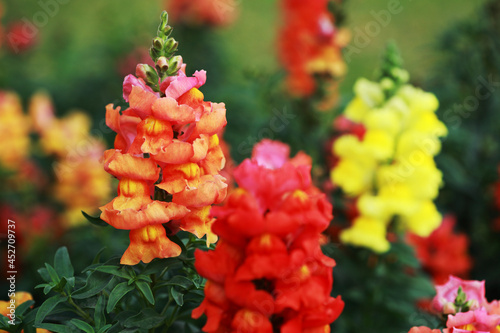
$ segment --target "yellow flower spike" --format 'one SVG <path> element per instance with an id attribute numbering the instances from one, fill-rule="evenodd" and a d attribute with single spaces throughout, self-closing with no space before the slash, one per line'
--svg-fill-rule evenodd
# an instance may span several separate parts
<path id="1" fill-rule="evenodd" d="M 359 78 L 354 85 L 354 91 L 357 96 L 361 98 L 366 105 L 371 108 L 382 104 L 385 100 L 385 96 L 382 87 L 378 83 L 370 81 L 364 78 Z"/>
<path id="2" fill-rule="evenodd" d="M 434 157 L 441 149 L 440 137 L 447 135 L 447 128 L 438 118 L 435 113 L 439 105 L 437 98 L 432 94 L 408 84 L 408 73 L 402 69 L 396 60 L 398 52 L 388 46 L 386 61 L 380 71 L 381 77 L 380 82 L 372 82 L 362 78 L 357 81 L 354 87 L 355 97 L 348 105 L 344 113 L 345 117 L 364 127 L 365 131 L 360 137 L 349 134 L 345 134 L 335 140 L 332 150 L 339 160 L 331 172 L 332 182 L 340 187 L 347 196 L 357 198 L 357 205 L 360 215 L 351 228 L 341 233 L 342 242 L 370 248 L 377 252 L 383 252 L 389 249 L 389 242 L 385 239 L 386 225 L 396 217 L 400 223 L 395 228 L 406 228 L 422 236 L 427 235 L 440 225 L 441 217 L 432 200 L 436 198 L 442 182 L 442 174 L 435 165 Z"/>
<path id="3" fill-rule="evenodd" d="M 364 121 L 363 121 L 367 130 L 380 130 L 384 131 L 393 136 L 397 135 L 401 130 L 401 121 L 402 115 L 396 110 L 389 108 L 383 108 L 381 109 L 373 110 L 373 112 L 368 113 Z"/>
<path id="4" fill-rule="evenodd" d="M 361 122 L 370 110 L 369 106 L 365 104 L 365 102 L 359 97 L 355 97 L 347 106 L 344 112 L 345 116 L 349 119 L 356 122 Z"/>
<path id="5" fill-rule="evenodd" d="M 419 208 L 413 213 L 402 216 L 402 220 L 410 231 L 422 237 L 426 237 L 435 229 L 439 226 L 442 220 L 442 216 L 437 210 L 433 202 L 429 200 L 421 203 Z"/>
<path id="6" fill-rule="evenodd" d="M 361 194 L 369 189 L 373 178 L 373 174 L 370 174 L 370 171 L 366 169 L 364 165 L 350 159 L 342 159 L 338 164 L 331 172 L 331 178 L 332 182 L 340 186 L 347 195 L 354 196 Z"/>
<path id="7" fill-rule="evenodd" d="M 382 221 L 387 222 L 390 218 L 392 214 L 387 204 L 387 201 L 380 197 L 365 193 L 359 197 L 357 203 L 357 207 L 362 215 Z"/>
<path id="8" fill-rule="evenodd" d="M 368 153 L 370 153 L 376 160 L 383 161 L 389 159 L 393 155 L 394 149 L 394 141 L 393 136 L 384 131 L 378 130 L 370 130 L 366 132 L 366 133 L 362 143 Z"/>
<path id="9" fill-rule="evenodd" d="M 390 244 L 386 238 L 386 226 L 384 222 L 374 219 L 368 217 L 360 216 L 354 222 L 353 226 L 341 232 L 340 236 L 340 240 L 344 243 L 352 244 L 353 245 L 367 247 L 378 253 L 382 253 L 389 250 Z"/>

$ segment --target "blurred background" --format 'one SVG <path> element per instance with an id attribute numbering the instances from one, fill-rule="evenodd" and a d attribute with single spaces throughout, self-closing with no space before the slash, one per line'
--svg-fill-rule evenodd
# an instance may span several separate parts
<path id="1" fill-rule="evenodd" d="M 439 118 L 448 126 L 449 134 L 437 159 L 445 181 L 437 202 L 440 213 L 455 215 L 457 222 L 456 229 L 468 235 L 473 266 L 466 277 L 487 280 L 488 298 L 500 298 L 500 272 L 496 268 L 500 242 L 498 167 L 500 160 L 499 148 L 500 70 L 500 1 L 432 0 L 347 0 L 337 14 L 335 23 L 350 30 L 350 44 L 343 49 L 347 72 L 338 86 L 339 100 L 321 115 L 303 116 L 306 111 L 299 100 L 282 95 L 285 74 L 278 56 L 278 43 L 283 11 L 280 1 L 258 0 L 215 0 L 227 21 L 214 24 L 172 17 L 173 35 L 179 42 L 179 52 L 187 65 L 187 75 L 204 68 L 207 72 L 207 82 L 203 89 L 205 100 L 226 103 L 228 124 L 224 136 L 236 163 L 249 156 L 252 146 L 277 112 L 289 112 L 299 117 L 283 130 L 267 135 L 291 144 L 292 151 L 305 150 L 315 161 L 314 177 L 321 182 L 328 177 L 329 140 L 333 134 L 332 122 L 351 98 L 353 84 L 360 77 L 373 78 L 387 42 L 393 39 L 400 49 L 411 83 L 435 94 L 440 101 Z M 52 258 L 55 249 L 62 244 L 69 245 L 77 270 L 79 259 L 83 268 L 105 244 L 109 255 L 122 253 L 127 243 L 127 233 L 83 224 L 80 207 L 96 217 L 99 207 L 114 197 L 116 186 L 108 176 L 80 174 L 73 188 L 48 185 L 60 181 L 56 166 L 70 156 L 71 152 L 58 149 L 55 143 L 67 140 L 90 142 L 86 154 L 95 155 L 112 146 L 114 133 L 105 126 L 105 106 L 110 103 L 126 106 L 122 96 L 123 76 L 135 73 L 135 64 L 148 61 L 147 50 L 156 31 L 161 11 L 169 8 L 169 1 L 147 1 L 9 0 L 0 1 L 0 90 L 13 92 L 20 98 L 9 101 L 32 119 L 12 123 L 2 119 L 5 128 L 21 128 L 21 123 L 30 122 L 42 128 L 28 134 L 33 145 L 23 147 L 31 155 L 29 165 L 13 180 L 11 172 L 29 164 L 22 161 L 11 170 L 2 171 L 1 209 L 2 223 L 8 218 L 18 218 L 27 230 L 18 237 L 23 249 L 18 259 L 25 271 L 18 287 L 31 290 L 36 283 L 36 269 Z M 43 123 L 50 113 L 65 121 L 50 121 L 61 129 L 53 138 L 43 132 Z M 486 98 L 477 97 L 477 87 L 486 88 L 491 94 Z M 0 132 L 0 138 L 7 148 L 13 137 Z M 82 197 L 93 198 L 74 208 L 70 203 Z M 76 135 L 82 123 L 87 124 L 81 136 Z M 334 293 L 342 294 L 342 285 L 336 284 Z M 75 222 L 67 224 L 68 218 Z"/>

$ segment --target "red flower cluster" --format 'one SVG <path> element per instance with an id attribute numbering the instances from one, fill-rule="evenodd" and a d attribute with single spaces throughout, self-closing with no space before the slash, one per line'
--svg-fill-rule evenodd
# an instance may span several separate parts
<path id="1" fill-rule="evenodd" d="M 288 72 L 288 86 L 292 93 L 301 96 L 309 96 L 315 92 L 316 86 L 314 75 L 318 74 L 336 78 L 342 77 L 347 69 L 342 59 L 341 48 L 347 44 L 349 34 L 343 30 L 337 30 L 335 26 L 335 19 L 328 9 L 328 0 L 314 0 L 310 1 L 296 0 L 283 0 L 282 4 L 284 15 L 284 27 L 281 32 L 280 39 L 280 55 L 281 61 Z"/>
<path id="2" fill-rule="evenodd" d="M 115 148 L 104 153 L 104 167 L 106 171 L 119 179 L 118 196 L 102 208 L 101 218 L 115 228 L 130 230 L 130 245 L 121 260 L 122 264 L 135 264 L 140 261 L 149 262 L 154 258 L 177 256 L 181 251 L 180 247 L 168 239 L 163 224 L 167 224 L 169 231 L 180 229 L 191 232 L 200 238 L 207 234 L 207 242 L 214 242 L 217 238 L 209 231 L 212 220 L 208 213 L 212 204 L 221 202 L 225 198 L 227 187 L 225 180 L 219 173 L 225 162 L 217 134 L 226 123 L 224 104 L 205 102 L 203 94 L 197 89 L 205 83 L 206 75 L 205 71 L 196 71 L 193 77 L 186 77 L 184 64 L 176 76 L 167 77 L 160 85 L 160 92 L 156 93 L 140 79 L 129 74 L 124 81 L 124 98 L 131 106 L 120 114 L 120 109 L 107 105 L 106 124 L 116 132 Z"/>
<path id="3" fill-rule="evenodd" d="M 254 148 L 252 159 L 247 159 L 234 170 L 234 177 L 240 187 L 230 194 L 224 207 L 212 208 L 212 214 L 218 218 L 213 226 L 213 230 L 220 238 L 215 251 L 203 252 L 199 250 L 195 253 L 197 272 L 208 279 L 205 288 L 205 298 L 201 305 L 193 311 L 193 317 L 197 318 L 205 313 L 208 318 L 203 330 L 207 332 L 257 332 L 261 333 L 284 332 L 329 332 L 329 324 L 337 318 L 343 309 L 344 304 L 340 297 L 330 297 L 332 286 L 332 268 L 335 264 L 334 260 L 325 256 L 320 249 L 321 233 L 329 225 L 332 208 L 322 193 L 312 185 L 310 176 L 311 162 L 307 155 L 300 153 L 292 159 L 288 159 L 289 147 L 281 143 L 265 140 Z"/>
<path id="4" fill-rule="evenodd" d="M 218 26 L 226 25 L 232 23 L 236 18 L 238 14 L 237 2 L 234 0 L 219 0 L 215 1 L 211 0 L 167 0 L 166 3 L 167 10 L 175 22 L 183 22 L 188 24 Z"/>
<path id="5" fill-rule="evenodd" d="M 500 210 L 500 181 L 498 181 L 494 186 L 494 197 L 496 208 Z M 494 219 L 493 224 L 493 230 L 497 232 L 500 232 L 500 217 L 498 217 Z M 500 176 L 500 166 L 498 169 L 499 174 Z"/>
<path id="6" fill-rule="evenodd" d="M 421 237 L 417 235 L 409 233 L 407 237 L 409 243 L 415 246 L 418 258 L 422 264 L 423 268 L 431 275 L 435 284 L 442 284 L 447 282 L 450 275 L 465 277 L 471 268 L 472 264 L 472 260 L 468 253 L 468 246 L 469 242 L 467 236 L 461 233 L 454 233 L 455 218 L 449 215 L 444 217 L 440 226 L 427 237 Z"/>

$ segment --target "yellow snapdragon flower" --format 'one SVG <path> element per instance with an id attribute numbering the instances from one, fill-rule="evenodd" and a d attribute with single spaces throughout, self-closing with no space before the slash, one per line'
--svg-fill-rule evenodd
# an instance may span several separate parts
<path id="1" fill-rule="evenodd" d="M 441 217 L 433 202 L 437 195 L 442 182 L 442 174 L 435 165 L 434 157 L 441 149 L 440 137 L 447 135 L 447 128 L 437 117 L 435 113 L 439 105 L 437 98 L 432 94 L 407 84 L 397 85 L 387 77 L 378 82 L 373 82 L 363 78 L 358 80 L 354 87 L 355 96 L 345 109 L 344 116 L 354 122 L 362 124 L 366 130 L 363 138 L 348 134 L 339 137 L 334 143 L 333 152 L 340 160 L 331 172 L 331 180 L 349 196 L 357 199 L 357 205 L 360 215 L 353 221 L 353 225 L 341 233 L 340 238 L 342 242 L 358 246 L 366 247 L 380 253 L 387 251 L 390 247 L 386 237 L 387 226 L 394 220 L 398 221 L 399 226 L 421 236 L 427 236 L 440 225 Z"/>

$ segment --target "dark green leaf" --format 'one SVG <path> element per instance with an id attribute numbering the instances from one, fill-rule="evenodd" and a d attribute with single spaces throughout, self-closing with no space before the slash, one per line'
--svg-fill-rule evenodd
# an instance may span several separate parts
<path id="1" fill-rule="evenodd" d="M 30 300 L 23 303 L 16 307 L 15 312 L 16 310 L 16 316 L 22 316 L 26 310 L 28 310 L 35 302 L 32 300 Z"/>
<path id="2" fill-rule="evenodd" d="M 104 289 L 109 284 L 113 277 L 108 274 L 103 273 L 94 271 L 89 276 L 86 281 L 86 285 L 81 288 L 77 290 L 72 294 L 72 298 L 77 299 L 84 299 L 95 295 Z"/>
<path id="3" fill-rule="evenodd" d="M 184 305 L 183 304 L 183 297 L 184 295 L 173 287 L 170 290 L 170 294 L 174 301 L 180 306 Z"/>
<path id="4" fill-rule="evenodd" d="M 103 333 L 109 330 L 112 326 L 112 324 L 108 324 L 104 326 L 99 329 L 97 333 Z"/>
<path id="5" fill-rule="evenodd" d="M 48 323 L 45 323 L 38 325 L 35 327 L 46 329 L 52 332 L 57 333 L 80 333 L 80 331 L 71 327 L 64 325 L 54 324 Z"/>
<path id="6" fill-rule="evenodd" d="M 94 258 L 94 259 L 92 263 L 92 264 L 96 264 L 100 262 L 100 257 L 106 248 L 104 247 L 105 248 L 101 248 Z"/>
<path id="7" fill-rule="evenodd" d="M 53 267 L 50 264 L 46 263 L 45 262 L 45 266 L 50 277 L 50 280 L 55 283 L 59 283 L 60 279 L 57 273 Z"/>
<path id="8" fill-rule="evenodd" d="M 81 320 L 77 319 L 72 319 L 70 322 L 78 328 L 82 330 L 87 333 L 95 333 L 94 329 L 87 323 Z"/>
<path id="9" fill-rule="evenodd" d="M 10 324 L 8 322 L 9 320 L 10 319 L 3 315 L 0 315 L 0 329 L 8 329 L 10 328 Z"/>
<path id="10" fill-rule="evenodd" d="M 68 299 L 68 297 L 60 295 L 56 295 L 46 300 L 39 308 L 35 318 L 35 324 L 41 324 L 43 320 L 59 303 L 64 302 Z"/>
<path id="11" fill-rule="evenodd" d="M 46 268 L 41 268 L 37 270 L 40 275 L 44 281 L 48 282 L 52 281 L 51 280 L 50 276 Z"/>
<path id="12" fill-rule="evenodd" d="M 136 284 L 137 287 L 145 297 L 148 301 L 150 304 L 154 305 L 155 303 L 154 297 L 150 287 L 149 284 L 143 281 L 137 281 Z"/>
<path id="13" fill-rule="evenodd" d="M 43 291 L 45 295 L 46 295 L 51 292 L 54 287 L 54 286 L 55 285 L 51 284 L 52 285 L 46 284 L 46 286 L 45 286 Z"/>
<path id="14" fill-rule="evenodd" d="M 167 281 L 163 281 L 157 285 L 166 286 L 176 286 L 180 287 L 184 289 L 188 289 L 193 286 L 193 282 L 184 276 L 176 275 L 171 279 Z"/>
<path id="15" fill-rule="evenodd" d="M 161 273 L 164 269 L 176 263 L 180 263 L 178 258 L 166 258 L 164 259 L 155 259 L 149 263 L 148 263 L 144 269 L 141 274 L 145 275 L 149 275 L 157 273 Z"/>
<path id="16" fill-rule="evenodd" d="M 95 308 L 94 317 L 95 324 L 97 329 L 100 329 L 106 323 L 106 319 L 104 311 L 105 309 L 106 300 L 104 296 L 105 295 L 101 295 L 98 300 Z"/>
<path id="17" fill-rule="evenodd" d="M 162 323 L 166 318 L 157 313 L 151 308 L 147 308 L 142 310 L 139 314 L 129 318 L 124 322 L 124 326 L 128 328 L 139 327 L 143 329 L 149 329 L 157 326 Z"/>
<path id="18" fill-rule="evenodd" d="M 129 274 L 118 266 L 104 265 L 98 267 L 96 267 L 95 270 L 98 271 L 114 275 L 127 279 L 129 279 L 131 278 L 130 274 Z"/>
<path id="19" fill-rule="evenodd" d="M 54 259 L 54 267 L 59 276 L 68 278 L 73 277 L 74 273 L 74 271 L 69 255 L 67 248 L 63 246 L 56 251 Z"/>
<path id="20" fill-rule="evenodd" d="M 137 279 L 145 281 L 149 283 L 152 283 L 152 280 L 149 276 L 145 275 L 141 275 L 143 274 L 139 275 L 138 274 Z"/>
<path id="21" fill-rule="evenodd" d="M 109 224 L 102 220 L 101 218 L 97 217 L 93 217 L 86 213 L 87 212 L 82 211 L 83 216 L 91 223 L 98 226 L 103 227 L 105 227 L 109 225 Z"/>
<path id="22" fill-rule="evenodd" d="M 120 299 L 124 297 L 127 293 L 134 289 L 134 285 L 128 285 L 127 282 L 122 282 L 115 286 L 115 288 L 111 291 L 106 309 L 107 313 L 109 313 L 113 310 Z"/>

